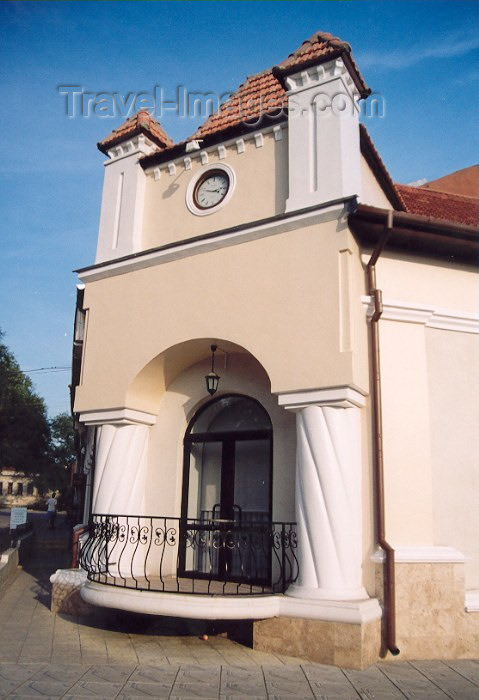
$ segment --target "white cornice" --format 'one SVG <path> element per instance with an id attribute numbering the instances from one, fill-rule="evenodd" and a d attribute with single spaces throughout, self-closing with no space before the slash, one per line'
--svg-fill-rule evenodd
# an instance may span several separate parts
<path id="1" fill-rule="evenodd" d="M 239 231 L 228 231 L 170 245 L 133 256 L 117 260 L 84 270 L 79 271 L 79 278 L 84 283 L 128 273 L 215 250 L 279 234 L 296 229 L 299 225 L 318 224 L 337 219 L 347 213 L 348 203 L 341 202 L 322 208 L 318 208 L 305 212 L 251 226 L 247 225 Z"/>
<path id="2" fill-rule="evenodd" d="M 365 404 L 365 396 L 357 388 L 349 386 L 340 386 L 321 389 L 315 389 L 288 393 L 278 394 L 278 404 L 288 410 L 299 410 L 311 405 L 338 407 L 342 408 L 363 407 Z"/>
<path id="3" fill-rule="evenodd" d="M 106 424 L 113 425 L 130 425 L 135 424 L 150 425 L 154 425 L 157 419 L 156 415 L 145 412 L 127 408 L 119 408 L 115 409 L 104 409 L 80 412 L 79 421 L 88 426 L 97 426 Z"/>
<path id="4" fill-rule="evenodd" d="M 297 73 L 291 74 L 284 79 L 288 89 L 287 94 L 290 95 L 307 89 L 319 87 L 337 78 L 342 78 L 345 84 L 352 93 L 354 87 L 352 79 L 342 59 L 340 57 L 323 64 L 314 65 L 306 69 L 299 70 Z"/>
<path id="5" fill-rule="evenodd" d="M 108 150 L 109 159 L 103 163 L 105 166 L 125 158 L 135 155 L 142 156 L 151 154 L 154 150 L 154 143 L 144 136 L 144 134 L 140 134 L 132 138 L 125 137 L 124 141 Z"/>
<path id="6" fill-rule="evenodd" d="M 414 546 L 410 547 L 402 546 L 394 547 L 394 561 L 399 564 L 404 563 L 464 563 L 467 559 L 461 552 L 451 547 L 443 546 L 434 546 Z M 384 562 L 385 554 L 382 549 L 378 549 L 371 557 L 371 561 L 378 563 Z"/>
<path id="7" fill-rule="evenodd" d="M 263 145 L 265 135 L 272 134 L 276 142 L 282 139 L 282 130 L 288 128 L 287 122 L 282 122 L 274 126 L 270 126 L 257 130 L 252 130 L 251 133 L 245 134 L 239 138 L 235 137 L 202 149 L 197 151 L 192 151 L 187 154 L 188 160 L 193 161 L 198 160 L 202 161 L 210 156 L 217 155 L 219 159 L 223 159 L 227 157 L 229 148 L 234 149 L 235 153 L 244 153 L 244 144 L 248 141 L 253 141 L 258 148 L 258 144 Z M 168 165 L 172 163 L 179 168 L 190 169 L 185 167 L 185 152 L 179 156 L 175 156 L 172 160 L 157 164 L 146 168 L 144 172 L 148 175 L 154 175 L 154 171 L 161 169 L 161 173 L 168 173 Z"/>
<path id="8" fill-rule="evenodd" d="M 380 319 L 420 324 L 431 328 L 469 333 L 479 333 L 479 314 L 455 310 L 435 308 L 431 305 L 385 299 L 383 303 L 383 312 Z M 373 314 L 373 309 L 370 296 L 362 296 L 361 300 L 369 318 Z"/>

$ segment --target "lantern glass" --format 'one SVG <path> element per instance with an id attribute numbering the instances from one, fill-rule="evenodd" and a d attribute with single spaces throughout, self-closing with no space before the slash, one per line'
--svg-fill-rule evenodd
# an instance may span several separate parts
<path id="1" fill-rule="evenodd" d="M 217 375 L 214 371 L 210 371 L 205 377 L 207 390 L 210 395 L 214 395 L 218 388 L 220 378 L 218 374 Z"/>

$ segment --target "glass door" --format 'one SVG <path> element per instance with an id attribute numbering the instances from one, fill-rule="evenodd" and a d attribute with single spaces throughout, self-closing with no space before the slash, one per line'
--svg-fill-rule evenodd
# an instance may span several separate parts
<path id="1" fill-rule="evenodd" d="M 183 495 L 182 516 L 184 549 L 179 561 L 182 575 L 193 575 L 234 581 L 265 582 L 270 576 L 271 549 L 270 538 L 271 507 L 272 433 L 270 420 L 265 410 L 255 400 L 239 396 L 227 396 L 209 403 L 192 421 L 185 437 Z"/>

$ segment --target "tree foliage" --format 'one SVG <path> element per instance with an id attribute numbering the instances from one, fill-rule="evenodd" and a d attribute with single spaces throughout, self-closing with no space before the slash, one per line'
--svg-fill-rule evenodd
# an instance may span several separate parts
<path id="1" fill-rule="evenodd" d="M 63 496 L 65 496 L 70 482 L 71 469 L 76 459 L 76 455 L 74 441 L 74 427 L 72 417 L 66 413 L 61 413 L 50 421 L 50 441 L 48 457 L 49 457 L 49 466 L 44 483 L 47 487 L 61 490 Z"/>
<path id="2" fill-rule="evenodd" d="M 50 428 L 43 399 L 35 393 L 31 380 L 22 372 L 14 356 L 3 342 L 3 333 L 0 329 L 0 468 L 16 468 L 28 474 L 43 474 L 48 469 L 50 442 Z"/>

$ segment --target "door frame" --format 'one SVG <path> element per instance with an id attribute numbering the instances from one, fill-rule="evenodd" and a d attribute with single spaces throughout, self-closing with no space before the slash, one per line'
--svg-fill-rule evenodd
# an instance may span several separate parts
<path id="1" fill-rule="evenodd" d="M 220 519 L 224 514 L 224 487 L 229 480 L 228 491 L 232 488 L 228 496 L 229 500 L 234 499 L 234 470 L 235 466 L 234 453 L 234 447 L 236 443 L 244 440 L 269 440 L 269 479 L 268 502 L 268 523 L 272 522 L 273 468 L 273 428 L 271 419 L 268 412 L 258 400 L 250 396 L 237 393 L 231 393 L 218 396 L 204 404 L 197 410 L 188 424 L 183 443 L 183 479 L 182 488 L 180 549 L 178 562 L 179 576 L 194 576 L 198 578 L 212 578 L 209 574 L 194 571 L 186 572 L 186 548 L 188 525 L 188 504 L 191 446 L 195 443 L 220 442 L 222 444 L 221 489 L 220 498 L 221 508 Z M 214 404 L 223 399 L 232 397 L 247 400 L 257 404 L 267 417 L 270 427 L 265 429 L 253 429 L 245 430 L 192 433 L 193 428 L 202 413 Z M 229 459 L 232 463 L 232 479 L 225 466 L 225 460 Z M 227 453 L 226 458 L 224 453 L 225 445 L 227 445 Z"/>

